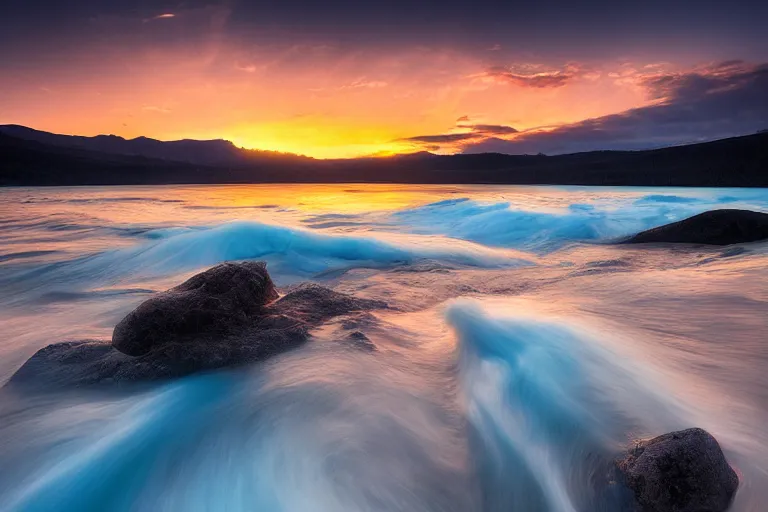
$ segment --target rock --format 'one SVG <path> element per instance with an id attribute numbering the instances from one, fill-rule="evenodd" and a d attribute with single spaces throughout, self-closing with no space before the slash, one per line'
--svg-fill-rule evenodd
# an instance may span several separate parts
<path id="1" fill-rule="evenodd" d="M 81 385 L 96 384 L 111 377 L 118 372 L 122 365 L 133 358 L 113 349 L 109 342 L 93 340 L 67 341 L 46 346 L 31 357 L 10 379 L 9 385 L 20 384 L 28 387 L 33 386 L 56 388 L 69 385 L 76 382 Z"/>
<path id="2" fill-rule="evenodd" d="M 370 352 L 376 351 L 377 349 L 376 345 L 363 333 L 360 331 L 353 331 L 347 335 L 345 340 L 349 345 L 362 350 Z"/>
<path id="3" fill-rule="evenodd" d="M 642 511 L 647 512 L 723 512 L 728 509 L 739 483 L 738 477 L 726 460 L 717 441 L 703 429 L 693 428 L 687 430 L 670 433 L 648 440 L 638 442 L 616 465 L 629 487 L 633 491 Z"/>
<path id="4" fill-rule="evenodd" d="M 357 298 L 353 296 L 340 293 L 312 283 L 305 283 L 290 291 L 276 304 L 281 312 L 303 320 L 310 323 L 319 323 L 336 317 L 354 312 L 360 312 L 378 309 L 386 308 L 387 304 L 381 301 L 377 301 Z"/>
<path id="5" fill-rule="evenodd" d="M 749 250 L 743 247 L 733 247 L 724 250 L 719 254 L 718 258 L 729 258 L 738 256 L 743 255 L 750 252 Z"/>
<path id="6" fill-rule="evenodd" d="M 623 243 L 635 244 L 640 243 L 685 243 L 692 244 L 725 245 L 753 242 L 768 239 L 768 214 L 746 210 L 728 209 L 720 209 L 702 213 L 684 220 L 641 232 L 624 241 Z"/>
<path id="7" fill-rule="evenodd" d="M 363 313 L 350 317 L 344 318 L 340 323 L 342 329 L 349 330 L 357 330 L 361 328 L 366 328 L 374 326 L 378 324 L 378 319 L 370 313 Z"/>
<path id="8" fill-rule="evenodd" d="M 605 268 L 630 267 L 631 263 L 627 261 L 619 259 L 613 259 L 611 260 L 604 260 L 592 261 L 585 264 L 586 267 L 593 268 Z"/>
<path id="9" fill-rule="evenodd" d="M 217 334 L 226 334 L 243 326 L 269 302 L 279 297 L 263 262 L 222 263 L 194 276 L 180 285 L 147 300 L 122 320 L 114 329 L 112 343 L 117 350 L 132 356 L 144 355 L 160 344 L 194 341 L 202 336 Z"/>
<path id="10" fill-rule="evenodd" d="M 50 345 L 35 353 L 11 378 L 8 384 L 32 387 L 79 386 L 103 383 L 117 383 L 174 378 L 197 372 L 252 363 L 297 347 L 308 340 L 310 330 L 331 319 L 338 317 L 353 322 L 373 309 L 386 308 L 386 303 L 353 297 L 313 284 L 300 285 L 280 299 L 263 263 L 244 262 L 219 265 L 193 277 L 184 283 L 145 301 L 117 325 L 111 344 L 105 341 L 86 341 L 66 342 Z"/>

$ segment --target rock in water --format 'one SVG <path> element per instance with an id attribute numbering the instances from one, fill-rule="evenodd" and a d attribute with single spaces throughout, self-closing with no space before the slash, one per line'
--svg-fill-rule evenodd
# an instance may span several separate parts
<path id="1" fill-rule="evenodd" d="M 356 298 L 313 284 L 299 285 L 280 299 L 263 263 L 244 262 L 219 265 L 193 277 L 179 286 L 148 299 L 122 320 L 114 330 L 112 344 L 105 341 L 72 341 L 49 345 L 36 353 L 11 377 L 9 384 L 30 387 L 72 386 L 152 380 L 178 377 L 201 371 L 252 363 L 299 346 L 308 340 L 310 329 L 336 317 L 352 322 L 369 310 L 388 307 L 384 302 Z"/>
<path id="2" fill-rule="evenodd" d="M 641 232 L 626 240 L 622 243 L 680 243 L 718 245 L 726 245 L 753 242 L 768 239 L 768 214 L 746 210 L 730 209 L 719 209 L 705 212 L 684 220 Z"/>
<path id="3" fill-rule="evenodd" d="M 321 323 L 329 319 L 354 312 L 358 312 L 384 308 L 388 306 L 384 302 L 358 298 L 350 295 L 346 295 L 312 283 L 304 283 L 294 288 L 278 301 L 280 312 L 302 320 L 311 324 Z"/>
<path id="4" fill-rule="evenodd" d="M 634 492 L 642 512 L 723 512 L 728 509 L 739 483 L 737 475 L 728 463 L 717 441 L 707 432 L 697 427 L 687 430 L 670 433 L 645 441 L 638 442 L 625 457 L 617 461 L 616 466 L 624 476 L 627 484 Z"/>
<path id="5" fill-rule="evenodd" d="M 222 263 L 194 276 L 182 284 L 148 299 L 121 321 L 114 329 L 112 343 L 117 350 L 131 356 L 142 356 L 161 344 L 193 341 L 204 335 L 226 334 L 241 327 L 260 311 L 265 304 L 276 299 L 278 295 L 263 262 Z"/>
<path id="6" fill-rule="evenodd" d="M 56 389 L 72 385 L 91 385 L 111 380 L 132 358 L 113 349 L 108 342 L 96 340 L 84 340 L 62 342 L 49 345 L 40 350 L 24 363 L 11 378 L 8 385 L 19 385 L 29 387 L 39 387 L 47 389 Z"/>

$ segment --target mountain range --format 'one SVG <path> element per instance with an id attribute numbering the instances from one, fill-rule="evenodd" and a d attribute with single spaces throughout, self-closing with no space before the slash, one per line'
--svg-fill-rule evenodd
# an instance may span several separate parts
<path id="1" fill-rule="evenodd" d="M 89 137 L 54 134 L 16 125 L 1 125 L 0 130 L 0 186 L 238 183 L 338 183 L 342 182 L 397 183 L 468 183 L 655 186 L 717 186 L 768 187 L 768 133 L 764 131 L 756 134 L 710 142 L 642 151 L 595 151 L 565 155 L 509 155 L 496 153 L 476 154 L 436 155 L 427 152 L 386 157 L 372 157 L 352 159 L 322 160 L 296 155 L 239 148 L 227 140 L 183 140 L 166 142 L 143 137 L 128 139 L 112 135 Z"/>

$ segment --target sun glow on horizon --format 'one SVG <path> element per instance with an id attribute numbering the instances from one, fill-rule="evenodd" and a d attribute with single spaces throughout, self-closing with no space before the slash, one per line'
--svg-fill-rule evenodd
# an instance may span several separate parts
<path id="1" fill-rule="evenodd" d="M 410 2 L 321 5 L 316 2 L 173 2 L 154 6 L 152 2 L 93 2 L 41 0 L 55 6 L 55 16 L 39 17 L 37 2 L 16 2 L 0 15 L 1 36 L 14 50 L 0 54 L 0 124 L 16 124 L 47 132 L 86 136 L 113 134 L 129 139 L 141 136 L 163 141 L 226 139 L 243 148 L 298 154 L 323 159 L 390 155 L 425 151 L 441 154 L 483 152 L 528 153 L 652 146 L 746 133 L 764 127 L 763 77 L 766 58 L 762 17 L 723 5 L 723 13 L 743 17 L 757 36 L 750 46 L 718 29 L 722 20 L 707 20 L 707 9 L 666 12 L 656 25 L 638 21 L 636 34 L 618 37 L 615 27 L 629 19 L 621 12 L 644 14 L 648 2 L 595 9 L 578 8 L 556 21 L 533 3 L 490 2 L 488 10 L 467 2 L 436 8 Z M 686 37 L 672 19 L 684 22 L 689 32 Z M 689 22 L 700 14 L 701 27 Z"/>
<path id="2" fill-rule="evenodd" d="M 388 127 L 347 124 L 330 119 L 326 120 L 308 118 L 263 124 L 243 124 L 226 131 L 225 137 L 236 145 L 248 149 L 274 151 L 301 155 L 324 159 L 390 155 L 413 152 L 413 145 L 399 140 L 403 137 L 398 131 Z"/>
<path id="3" fill-rule="evenodd" d="M 486 140 L 510 140 L 521 134 L 607 115 L 650 104 L 646 89 L 637 85 L 644 77 L 659 70 L 627 64 L 532 64 L 489 67 L 483 56 L 438 49 L 410 48 L 389 52 L 375 48 L 353 52 L 320 46 L 262 47 L 245 54 L 240 46 L 214 39 L 211 44 L 173 48 L 151 46 L 128 54 L 82 54 L 82 62 L 70 62 L 27 79 L 40 87 L 8 87 L 0 123 L 19 124 L 43 131 L 76 135 L 113 134 L 127 138 L 146 137 L 162 140 L 195 139 L 225 139 L 242 148 L 295 154 L 324 159 L 386 156 L 424 151 L 449 155 Z M 158 19 L 176 17 L 171 12 L 158 15 Z"/>

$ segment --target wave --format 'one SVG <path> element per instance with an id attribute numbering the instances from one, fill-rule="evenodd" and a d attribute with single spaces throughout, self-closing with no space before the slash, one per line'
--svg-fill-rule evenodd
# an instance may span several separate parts
<path id="1" fill-rule="evenodd" d="M 637 219 L 610 215 L 589 205 L 572 205 L 567 209 L 557 212 L 517 209 L 509 202 L 485 204 L 469 199 L 461 201 L 439 202 L 394 214 L 396 222 L 410 226 L 416 233 L 436 233 L 493 246 L 512 247 L 524 250 L 545 252 L 559 248 L 568 242 L 606 240 L 641 230 L 647 225 L 655 223 L 661 224 L 670 219 L 656 214 L 645 222 Z"/>
<path id="2" fill-rule="evenodd" d="M 81 198 L 39 198 L 29 199 L 21 201 L 22 204 L 60 203 L 67 204 L 83 204 L 118 203 L 124 202 L 133 203 L 149 203 L 153 202 L 164 203 L 183 203 L 186 201 L 179 199 L 165 199 L 153 197 L 137 197 L 132 196 L 128 197 L 103 197 Z"/>
<path id="3" fill-rule="evenodd" d="M 170 227 L 166 228 L 160 228 L 136 231 L 135 234 L 141 237 L 154 240 L 155 239 L 163 239 L 182 234 L 199 230 L 202 228 L 186 227 Z"/>
<path id="4" fill-rule="evenodd" d="M 509 252 L 491 249 L 469 243 L 460 244 L 434 237 L 376 238 L 372 236 L 347 236 L 319 233 L 299 228 L 242 221 L 205 228 L 168 228 L 143 233 L 142 237 L 149 240 L 134 246 L 112 250 L 68 261 L 62 261 L 6 274 L 0 282 L 9 295 L 26 294 L 37 288 L 57 289 L 74 287 L 111 286 L 160 277 L 176 276 L 226 261 L 257 259 L 266 260 L 270 266 L 270 274 L 282 285 L 331 271 L 362 267 L 379 268 L 401 266 L 427 259 L 455 265 L 486 268 L 499 268 L 526 265 L 531 262 Z"/>
<path id="5" fill-rule="evenodd" d="M 227 372 L 185 379 L 136 396 L 95 398 L 77 405 L 48 412 L 41 418 L 25 409 L 11 418 L 3 433 L 34 432 L 23 451 L 11 443 L 0 443 L 0 453 L 6 461 L 25 460 L 24 468 L 0 483 L 10 490 L 4 511 L 23 512 L 70 510 L 89 512 L 121 512 L 131 510 L 159 510 L 197 512 L 216 510 L 285 512 L 392 511 L 424 511 L 461 512 L 482 510 L 476 503 L 473 485 L 466 472 L 464 448 L 454 411 L 425 390 L 433 384 L 415 368 L 398 368 L 377 357 L 319 342 L 259 366 L 258 371 Z"/>
<path id="6" fill-rule="evenodd" d="M 242 221 L 192 231 L 166 230 L 157 243 L 112 252 L 102 255 L 113 263 L 119 261 L 145 270 L 154 269 L 162 273 L 200 268 L 224 261 L 265 258 L 272 262 L 275 273 L 287 275 L 310 275 L 336 268 L 368 266 L 377 267 L 409 264 L 420 259 L 432 259 L 462 265 L 484 267 L 498 267 L 519 265 L 527 262 L 498 252 L 469 244 L 458 246 L 432 238 L 427 240 L 407 239 L 383 239 L 371 237 L 331 235 L 293 227 Z"/>
<path id="7" fill-rule="evenodd" d="M 439 234 L 492 246 L 513 248 L 527 251 L 544 253 L 559 249 L 570 243 L 581 242 L 601 243 L 614 241 L 638 232 L 694 215 L 703 211 L 736 203 L 757 209 L 768 209 L 768 196 L 764 193 L 734 191 L 734 195 L 717 197 L 714 193 L 697 191 L 698 196 L 652 194 L 608 203 L 575 203 L 555 209 L 538 210 L 508 202 L 485 203 L 468 198 L 449 199 L 397 212 L 391 215 L 390 222 L 414 233 L 427 234 Z"/>
<path id="8" fill-rule="evenodd" d="M 34 216 L 0 221 L 0 239 L 6 241 L 20 238 L 20 234 L 27 232 L 36 238 L 53 237 L 74 239 L 113 235 L 129 237 L 138 236 L 155 229 L 154 227 L 142 227 L 129 225 L 123 226 L 105 224 L 102 219 L 82 214 L 53 214 L 45 216 Z"/>
<path id="9" fill-rule="evenodd" d="M 43 256 L 47 256 L 55 254 L 59 254 L 63 251 L 53 250 L 38 250 L 36 251 L 26 251 L 3 254 L 0 254 L 0 263 L 2 262 L 21 259 L 26 259 L 35 258 Z"/>
<path id="10" fill-rule="evenodd" d="M 645 370 L 603 346 L 580 329 L 560 321 L 547 321 L 531 316 L 494 316 L 477 302 L 457 301 L 447 309 L 447 320 L 456 332 L 459 342 L 460 379 L 470 423 L 477 439 L 474 451 L 489 510 L 513 510 L 565 512 L 622 510 L 627 497 L 608 477 L 613 458 L 621 449 L 629 432 L 665 432 L 685 424 L 677 404 L 651 379 Z"/>
<path id="11" fill-rule="evenodd" d="M 671 203 L 676 204 L 691 204 L 705 202 L 701 198 L 693 197 L 688 197 L 675 195 L 651 194 L 642 197 L 636 200 L 635 204 Z"/>
<path id="12" fill-rule="evenodd" d="M 271 204 L 266 204 L 262 205 L 242 205 L 238 206 L 232 205 L 188 205 L 183 207 L 187 209 L 198 210 L 243 210 L 260 209 L 264 210 L 271 209 L 277 209 L 281 207 L 279 205 Z"/>
<path id="13" fill-rule="evenodd" d="M 156 488 L 149 477 L 165 464 L 171 464 L 185 453 L 194 439 L 215 420 L 211 410 L 227 396 L 232 387 L 232 378 L 214 375 L 192 379 L 169 385 L 144 397 L 100 404 L 104 412 L 124 411 L 101 429 L 93 427 L 95 422 L 80 424 L 76 418 L 53 412 L 53 416 L 57 416 L 59 429 L 55 434 L 62 439 L 52 439 L 49 432 L 42 433 L 41 448 L 51 450 L 44 440 L 61 446 L 52 452 L 55 457 L 14 487 L 16 491 L 6 504 L 8 511 L 41 512 L 55 510 L 99 511 L 108 510 L 130 510 L 138 488 Z M 72 423 L 73 431 L 67 432 L 67 423 Z"/>

